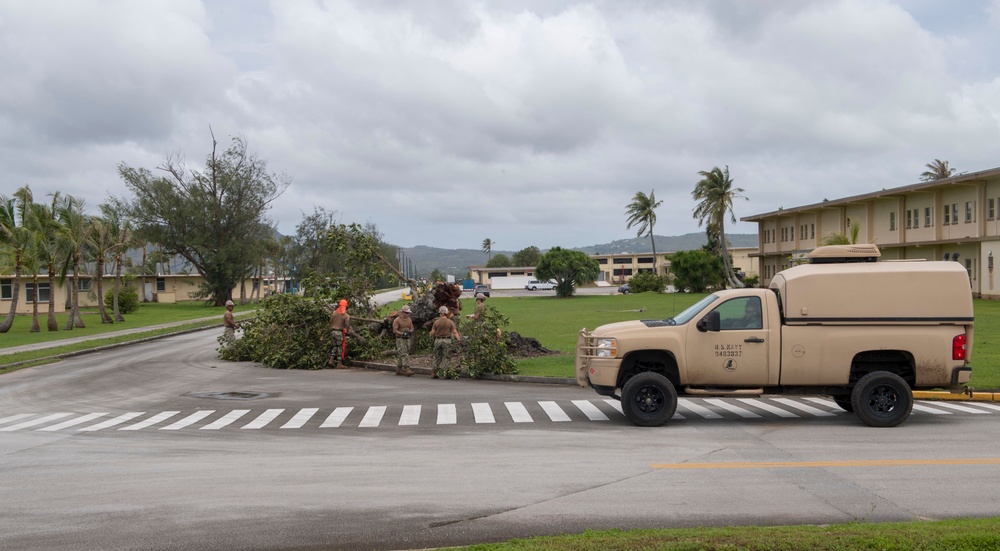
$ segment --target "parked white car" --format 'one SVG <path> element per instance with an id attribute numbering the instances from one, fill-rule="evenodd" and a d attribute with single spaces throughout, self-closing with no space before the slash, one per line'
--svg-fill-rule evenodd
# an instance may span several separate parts
<path id="1" fill-rule="evenodd" d="M 527 290 L 533 291 L 538 290 L 554 290 L 556 286 L 556 283 L 549 281 L 545 281 L 531 280 L 523 287 Z"/>

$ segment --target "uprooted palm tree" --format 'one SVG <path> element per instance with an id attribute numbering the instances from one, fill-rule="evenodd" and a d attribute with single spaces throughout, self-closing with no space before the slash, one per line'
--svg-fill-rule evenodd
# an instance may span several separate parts
<path id="1" fill-rule="evenodd" d="M 949 161 L 936 159 L 934 161 L 925 165 L 928 170 L 923 172 L 920 177 L 921 181 L 928 182 L 949 178 L 956 172 L 956 169 L 949 167 Z"/>
<path id="2" fill-rule="evenodd" d="M 655 209 L 661 205 L 663 201 L 656 201 L 653 189 L 648 196 L 641 191 L 637 192 L 630 203 L 626 206 L 627 224 L 627 230 L 637 226 L 637 237 L 641 237 L 644 234 L 648 235 L 650 239 L 654 261 L 654 273 L 658 276 L 657 259 L 653 230 L 656 220 Z"/>
<path id="3" fill-rule="evenodd" d="M 745 190 L 733 186 L 727 165 L 723 171 L 716 167 L 709 171 L 698 171 L 703 178 L 698 182 L 692 194 L 693 198 L 699 202 L 694 211 L 694 217 L 699 220 L 699 225 L 708 224 L 717 228 L 725 273 L 724 277 L 730 287 L 740 288 L 745 285 L 737 278 L 728 251 L 727 240 L 725 236 L 724 223 L 728 213 L 732 223 L 736 223 L 736 218 L 733 212 L 733 199 L 744 197 L 740 194 Z"/>

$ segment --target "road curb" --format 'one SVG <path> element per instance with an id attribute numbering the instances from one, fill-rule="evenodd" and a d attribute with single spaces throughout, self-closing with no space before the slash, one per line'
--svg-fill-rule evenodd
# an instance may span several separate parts
<path id="1" fill-rule="evenodd" d="M 913 395 L 914 399 L 929 400 L 952 401 L 978 401 L 991 402 L 1000 401 L 1000 393 L 992 390 L 986 390 L 980 391 L 972 389 L 965 389 L 957 392 L 947 391 L 913 391 Z"/>

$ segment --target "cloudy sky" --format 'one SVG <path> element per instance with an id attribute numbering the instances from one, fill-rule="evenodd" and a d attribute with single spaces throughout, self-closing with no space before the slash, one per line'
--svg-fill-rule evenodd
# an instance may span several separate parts
<path id="1" fill-rule="evenodd" d="M 478 249 L 486 237 L 500 250 L 582 246 L 635 236 L 626 228 L 624 211 L 635 192 L 655 190 L 660 236 L 703 231 L 693 218 L 692 192 L 700 171 L 726 165 L 747 199 L 734 205 L 739 217 L 917 182 L 925 164 L 938 157 L 963 172 L 1000 167 L 1000 0 L 635 1 L 623 0 L 392 1 L 302 0 L 0 0 L 0 194 L 28 184 L 37 196 L 56 191 L 83 197 L 93 210 L 108 196 L 128 194 L 115 169 L 119 163 L 154 169 L 176 152 L 199 168 L 210 150 L 210 125 L 221 143 L 242 135 L 273 172 L 286 175 L 293 183 L 268 214 L 286 235 L 317 205 L 336 212 L 343 222 L 374 222 L 395 245 Z M 727 231 L 754 234 L 757 226 L 738 222 Z"/>

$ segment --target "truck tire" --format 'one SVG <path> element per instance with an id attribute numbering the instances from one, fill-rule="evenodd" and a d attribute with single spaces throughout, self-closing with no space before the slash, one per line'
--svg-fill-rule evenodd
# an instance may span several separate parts
<path id="1" fill-rule="evenodd" d="M 642 372 L 630 378 L 623 388 L 621 402 L 623 413 L 628 420 L 638 426 L 650 427 L 662 425 L 672 418 L 677 406 L 677 393 L 672 383 L 663 374 L 652 372 Z"/>
<path id="2" fill-rule="evenodd" d="M 851 394 L 851 403 L 855 413 L 863 422 L 873 427 L 894 427 L 906 420 L 912 410 L 913 402 L 911 390 L 905 381 L 897 375 L 886 371 L 876 371 L 863 376 L 854 387 Z"/>

